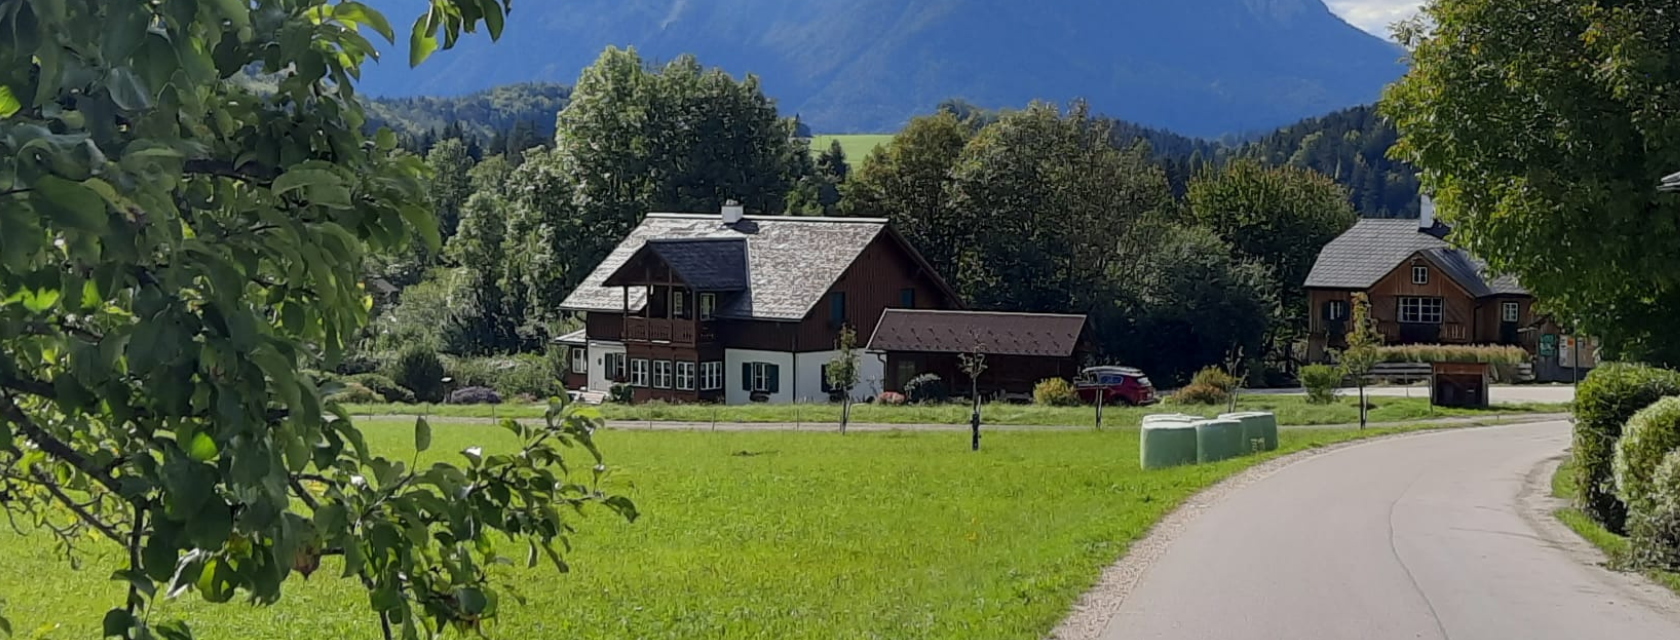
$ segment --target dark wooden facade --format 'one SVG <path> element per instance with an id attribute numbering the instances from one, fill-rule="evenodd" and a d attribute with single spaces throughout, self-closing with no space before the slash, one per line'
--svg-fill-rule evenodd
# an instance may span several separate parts
<path id="1" fill-rule="evenodd" d="M 1040 381 L 1051 378 L 1075 379 L 1081 369 L 1080 356 L 1057 357 L 1035 356 L 989 355 L 986 359 L 986 369 L 979 377 L 976 385 L 982 397 L 987 398 L 1030 396 L 1035 385 Z M 905 384 L 918 375 L 932 373 L 940 376 L 953 396 L 969 396 L 971 382 L 962 369 L 960 355 L 952 353 L 889 352 L 885 354 L 885 379 L 883 387 L 888 391 L 903 392 Z"/>
<path id="2" fill-rule="evenodd" d="M 1520 346 L 1534 354 L 1538 347 L 1537 332 L 1523 330 L 1535 324 L 1532 296 L 1522 295 L 1499 295 L 1475 297 L 1445 272 L 1423 258 L 1415 256 L 1399 265 L 1366 291 L 1372 317 L 1386 344 L 1496 344 Z M 1327 350 L 1343 348 L 1352 309 L 1351 302 L 1356 290 L 1340 289 L 1309 289 L 1309 360 L 1322 361 L 1328 357 Z M 1402 297 L 1440 298 L 1442 311 L 1440 323 L 1401 323 L 1400 301 Z M 1412 273 L 1413 266 L 1429 268 L 1427 284 L 1413 284 Z M 1504 314 L 1506 302 L 1518 305 L 1516 321 L 1505 321 Z M 1331 319 L 1331 303 L 1338 304 L 1343 312 L 1339 318 Z"/>
<path id="3" fill-rule="evenodd" d="M 889 307 L 940 309 L 960 308 L 960 303 L 908 245 L 888 229 L 875 238 L 799 321 L 722 318 L 700 318 L 700 293 L 686 286 L 674 271 L 653 256 L 628 265 L 618 273 L 636 273 L 631 279 L 611 284 L 648 287 L 649 295 L 644 307 L 630 314 L 588 311 L 585 329 L 589 340 L 623 343 L 627 359 L 700 363 L 724 361 L 726 348 L 795 353 L 831 351 L 838 346 L 841 326 L 849 325 L 856 331 L 859 350 L 866 344 L 882 312 Z M 660 400 L 672 402 L 722 401 L 729 386 L 738 384 L 739 372 L 725 368 L 723 389 L 707 391 L 635 387 L 634 396 L 637 402 Z M 720 309 L 741 292 L 714 292 Z M 674 296 L 681 296 L 682 313 L 673 313 Z M 837 295 L 845 300 L 836 314 Z"/>

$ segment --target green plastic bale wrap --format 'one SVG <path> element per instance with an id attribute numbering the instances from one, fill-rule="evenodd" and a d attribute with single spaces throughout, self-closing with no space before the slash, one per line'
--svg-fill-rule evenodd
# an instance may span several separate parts
<path id="1" fill-rule="evenodd" d="M 1189 418 L 1176 416 L 1149 416 L 1144 419 L 1140 439 L 1140 465 L 1145 470 L 1159 469 L 1196 463 L 1198 448 L 1196 433 L 1193 423 Z"/>
<path id="2" fill-rule="evenodd" d="M 1244 452 L 1271 451 L 1278 449 L 1278 428 L 1275 414 L 1268 412 L 1242 412 L 1223 414 L 1218 418 L 1237 420 L 1243 424 Z"/>
<path id="3" fill-rule="evenodd" d="M 1238 420 L 1214 419 L 1193 423 L 1197 442 L 1197 460 L 1201 463 L 1215 462 L 1243 455 L 1245 451 L 1243 436 L 1243 424 Z"/>

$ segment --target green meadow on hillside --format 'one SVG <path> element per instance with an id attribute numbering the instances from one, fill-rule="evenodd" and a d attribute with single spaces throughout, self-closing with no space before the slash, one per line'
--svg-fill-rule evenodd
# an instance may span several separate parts
<path id="1" fill-rule="evenodd" d="M 848 134 L 846 135 L 817 135 L 812 138 L 810 147 L 813 154 L 819 154 L 828 150 L 832 141 L 838 140 L 849 164 L 855 169 L 861 165 L 863 161 L 874 148 L 887 144 L 893 139 L 893 134 Z"/>

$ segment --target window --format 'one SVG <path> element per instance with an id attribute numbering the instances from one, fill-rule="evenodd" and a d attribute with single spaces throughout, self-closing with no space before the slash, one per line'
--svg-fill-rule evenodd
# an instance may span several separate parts
<path id="1" fill-rule="evenodd" d="M 900 307 L 914 309 L 915 307 L 915 288 L 903 288 L 900 293 Z"/>
<path id="2" fill-rule="evenodd" d="M 672 289 L 670 297 L 670 316 L 673 318 L 682 318 L 686 317 L 686 299 L 685 292 L 680 289 Z"/>
<path id="3" fill-rule="evenodd" d="M 588 362 L 586 349 L 578 347 L 570 347 L 571 359 L 571 368 L 574 373 L 582 374 L 587 373 L 587 366 Z"/>
<path id="4" fill-rule="evenodd" d="M 846 309 L 846 298 L 844 292 L 834 292 L 830 294 L 830 324 L 837 327 L 845 323 Z"/>
<path id="5" fill-rule="evenodd" d="M 701 320 L 711 320 L 715 314 L 716 308 L 716 295 L 712 293 L 703 293 L 699 295 L 699 308 Z"/>
<path id="6" fill-rule="evenodd" d="M 1333 321 L 1338 321 L 1346 319 L 1349 310 L 1347 301 L 1333 300 L 1325 302 L 1324 309 L 1324 315 L 1326 320 Z"/>
<path id="7" fill-rule="evenodd" d="M 1502 302 L 1502 321 L 1512 323 L 1520 321 L 1520 304 L 1517 302 Z"/>
<path id="8" fill-rule="evenodd" d="M 675 388 L 679 390 L 690 391 L 695 389 L 695 377 L 696 365 L 694 362 L 680 361 L 675 363 Z"/>
<path id="9" fill-rule="evenodd" d="M 1443 305 L 1442 299 L 1437 297 L 1400 297 L 1399 302 L 1399 322 L 1414 324 L 1442 324 Z"/>
<path id="10" fill-rule="evenodd" d="M 1428 284 L 1429 280 L 1429 269 L 1425 266 L 1414 266 L 1412 269 L 1412 283 L 1418 285 Z"/>
<path id="11" fill-rule="evenodd" d="M 713 361 L 700 363 L 699 384 L 699 389 L 705 391 L 719 390 L 723 388 L 723 381 L 722 377 L 723 365 L 722 361 Z"/>
<path id="12" fill-rule="evenodd" d="M 626 356 L 622 353 L 608 353 L 603 356 L 603 371 L 610 381 L 619 382 L 623 382 L 627 380 L 626 373 Z"/>
<path id="13" fill-rule="evenodd" d="M 820 388 L 823 393 L 831 393 L 835 390 L 830 381 L 829 372 L 830 364 L 822 364 L 820 374 Z"/>
<path id="14" fill-rule="evenodd" d="M 670 389 L 672 386 L 672 361 L 664 360 L 652 361 L 653 368 L 652 387 L 660 389 Z"/>
<path id="15" fill-rule="evenodd" d="M 779 393 L 779 366 L 771 363 L 755 362 L 742 363 L 742 390 L 750 392 Z"/>
<path id="16" fill-rule="evenodd" d="M 634 359 L 630 361 L 630 385 L 637 387 L 647 387 L 649 383 L 649 361 L 646 359 Z"/>

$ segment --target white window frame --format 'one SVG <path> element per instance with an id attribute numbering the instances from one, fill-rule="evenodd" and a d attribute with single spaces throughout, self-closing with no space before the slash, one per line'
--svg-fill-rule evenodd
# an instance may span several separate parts
<path id="1" fill-rule="evenodd" d="M 699 389 L 703 391 L 711 391 L 723 389 L 723 361 L 707 361 L 699 364 Z"/>
<path id="2" fill-rule="evenodd" d="M 1438 325 L 1444 323 L 1444 301 L 1438 297 L 1425 297 L 1405 296 L 1398 298 L 1398 322 L 1405 324 L 1434 324 Z"/>
<path id="3" fill-rule="evenodd" d="M 699 311 L 701 320 L 711 320 L 715 316 L 716 308 L 716 294 L 712 293 L 701 293 L 699 296 Z"/>
<path id="4" fill-rule="evenodd" d="M 754 362 L 751 367 L 752 373 L 751 385 L 753 393 L 769 393 L 770 387 L 770 378 L 771 364 L 762 362 Z"/>
<path id="5" fill-rule="evenodd" d="M 675 371 L 675 389 L 685 391 L 691 391 L 695 390 L 696 377 L 696 363 L 688 361 L 677 361 L 674 363 Z"/>
<path id="6" fill-rule="evenodd" d="M 649 387 L 649 360 L 642 358 L 630 359 L 630 384 L 635 387 Z"/>
<path id="7" fill-rule="evenodd" d="M 580 374 L 586 374 L 588 371 L 588 354 L 585 348 L 571 347 L 571 369 L 573 373 Z"/>
<path id="8" fill-rule="evenodd" d="M 1508 301 L 1502 303 L 1501 310 L 1501 318 L 1503 322 L 1516 322 L 1520 321 L 1521 315 L 1521 310 L 1520 303 Z"/>
<path id="9" fill-rule="evenodd" d="M 1349 311 L 1349 302 L 1340 300 L 1330 300 L 1329 321 L 1337 321 L 1346 319 Z"/>
<path id="10" fill-rule="evenodd" d="M 1429 283 L 1429 271 L 1428 266 L 1418 265 L 1412 267 L 1412 284 L 1417 285 L 1425 285 Z"/>
<path id="11" fill-rule="evenodd" d="M 661 389 L 672 389 L 673 373 L 672 361 L 666 360 L 656 360 L 652 362 L 652 388 Z"/>
<path id="12" fill-rule="evenodd" d="M 674 318 L 678 318 L 682 317 L 685 311 L 685 299 L 684 290 L 677 288 L 672 288 L 670 292 L 670 317 Z"/>

